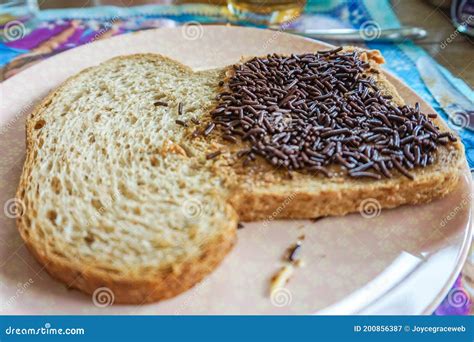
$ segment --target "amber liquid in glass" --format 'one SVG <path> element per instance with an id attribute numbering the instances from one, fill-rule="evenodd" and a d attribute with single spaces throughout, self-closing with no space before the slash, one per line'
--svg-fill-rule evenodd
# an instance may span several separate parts
<path id="1" fill-rule="evenodd" d="M 300 16 L 304 9 L 306 1 L 272 0 L 263 1 L 253 0 L 228 0 L 228 7 L 231 12 L 239 18 L 257 22 L 261 22 L 269 24 L 276 24 L 291 21 Z"/>

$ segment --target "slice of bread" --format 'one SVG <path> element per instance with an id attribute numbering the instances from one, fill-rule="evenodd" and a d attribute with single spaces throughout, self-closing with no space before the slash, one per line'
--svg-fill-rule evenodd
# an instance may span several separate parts
<path id="1" fill-rule="evenodd" d="M 360 203 L 367 198 L 377 199 L 384 208 L 410 203 L 427 202 L 450 192 L 457 183 L 464 160 L 462 144 L 458 142 L 439 147 L 434 165 L 414 171 L 415 179 L 411 180 L 400 175 L 384 180 L 351 179 L 343 176 L 328 178 L 297 172 L 278 170 L 262 159 L 244 167 L 234 155 L 245 143 L 229 144 L 222 139 L 218 129 L 205 136 L 193 134 L 198 129 L 202 131 L 211 121 L 209 113 L 216 105 L 216 97 L 233 68 L 196 72 L 168 58 L 149 53 L 115 58 L 96 67 L 87 69 L 66 81 L 40 104 L 27 121 L 27 155 L 17 195 L 26 207 L 25 215 L 18 219 L 18 229 L 27 246 L 50 274 L 70 286 L 91 294 L 98 288 L 106 286 L 114 293 L 115 302 L 140 304 L 172 297 L 194 285 L 215 268 L 235 243 L 237 221 L 273 218 L 310 218 L 329 215 L 341 215 L 358 210 Z M 395 102 L 402 105 L 403 101 L 379 70 L 380 55 L 366 53 L 379 87 L 393 96 Z M 439 118 L 436 123 L 443 131 L 448 129 Z M 216 152 L 221 153 L 213 159 L 208 155 Z"/>
<path id="2" fill-rule="evenodd" d="M 102 285 L 111 289 L 117 303 L 143 303 L 171 297 L 189 288 L 214 269 L 235 242 L 237 219 L 235 212 L 228 204 L 219 179 L 213 176 L 198 152 L 199 147 L 186 142 L 184 129 L 174 121 L 203 117 L 213 104 L 218 81 L 222 76 L 222 71 L 194 72 L 169 59 L 153 55 L 136 55 L 112 60 L 97 67 L 88 69 L 73 77 L 49 95 L 27 121 L 27 154 L 18 194 L 27 210 L 18 222 L 20 232 L 27 245 L 52 276 L 75 288 L 91 293 Z M 185 102 L 183 115 L 178 115 L 178 103 Z M 166 101 L 167 107 L 157 103 Z"/>

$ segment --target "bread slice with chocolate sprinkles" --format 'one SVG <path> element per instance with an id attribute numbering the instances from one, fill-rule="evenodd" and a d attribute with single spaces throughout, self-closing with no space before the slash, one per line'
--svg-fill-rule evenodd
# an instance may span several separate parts
<path id="1" fill-rule="evenodd" d="M 429 202 L 450 193 L 456 186 L 465 163 L 462 144 L 442 120 L 423 105 L 405 103 L 380 67 L 383 59 L 378 52 L 347 48 L 285 56 L 272 55 L 254 58 L 226 68 L 196 72 L 168 58 L 150 53 L 119 57 L 83 71 L 52 92 L 33 112 L 27 121 L 27 155 L 16 198 L 25 203 L 25 214 L 16 221 L 23 240 L 46 270 L 58 280 L 89 294 L 106 285 L 114 294 L 115 302 L 139 304 L 170 298 L 195 285 L 216 267 L 232 247 L 239 222 L 269 218 L 312 218 L 345 214 L 358 211 L 361 202 L 368 198 L 376 199 L 382 208 Z M 106 80 L 107 91 L 98 85 Z"/>
<path id="2" fill-rule="evenodd" d="M 443 196 L 455 188 L 465 161 L 462 144 L 439 117 L 431 112 L 423 112 L 417 103 L 405 103 L 379 66 L 385 61 L 379 52 L 347 47 L 320 52 L 286 56 L 273 55 L 252 58 L 230 68 L 211 115 L 222 139 L 228 141 L 230 136 L 239 141 L 228 148 L 233 151 L 232 166 L 222 171 L 231 188 L 230 201 L 243 221 L 264 219 L 278 211 L 280 218 L 306 218 L 346 214 L 357 210 L 362 200 L 373 197 L 384 209 L 406 204 L 424 203 Z M 287 171 L 292 171 L 293 178 L 288 180 Z M 291 194 L 292 201 L 282 206 Z"/>

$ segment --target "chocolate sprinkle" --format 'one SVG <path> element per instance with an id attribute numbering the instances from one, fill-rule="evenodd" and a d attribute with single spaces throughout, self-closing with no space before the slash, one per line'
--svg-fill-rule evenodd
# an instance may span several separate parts
<path id="1" fill-rule="evenodd" d="M 204 132 L 205 137 L 206 136 L 210 134 L 212 132 L 216 125 L 215 123 L 210 123 L 206 128 Z"/>
<path id="2" fill-rule="evenodd" d="M 297 260 L 299 255 L 299 253 L 301 249 L 301 243 L 299 242 L 297 242 L 290 250 L 289 252 L 288 259 L 291 262 L 293 262 Z"/>
<path id="3" fill-rule="evenodd" d="M 432 120 L 437 114 L 421 114 L 418 102 L 415 106 L 398 106 L 378 88 L 375 80 L 368 75 L 369 64 L 361 59 L 358 51 L 345 51 L 340 47 L 334 50 L 290 56 L 270 55 L 264 58 L 254 58 L 234 68 L 234 73 L 218 97 L 219 103 L 211 113 L 213 121 L 204 131 L 204 135 L 209 135 L 216 125 L 222 128 L 223 139 L 233 142 L 238 138 L 249 143 L 250 149 L 240 151 L 238 155 L 246 166 L 259 155 L 276 167 L 322 174 L 331 178 L 330 165 L 337 165 L 351 177 L 379 179 L 392 177 L 393 170 L 413 180 L 413 175 L 408 171 L 414 168 L 427 166 L 434 162 L 434 153 L 439 146 L 457 140 L 451 133 L 442 133 Z"/>
<path id="4" fill-rule="evenodd" d="M 217 152 L 210 153 L 206 155 L 206 159 L 208 160 L 213 159 L 220 155 L 221 153 L 221 151 L 215 151 Z"/>
<path id="5" fill-rule="evenodd" d="M 155 103 L 154 101 L 154 106 L 163 106 L 167 107 L 168 105 L 168 103 L 161 101 L 156 101 Z"/>
<path id="6" fill-rule="evenodd" d="M 184 127 L 188 127 L 187 123 L 185 121 L 177 119 L 176 121 L 175 119 L 175 123 Z"/>

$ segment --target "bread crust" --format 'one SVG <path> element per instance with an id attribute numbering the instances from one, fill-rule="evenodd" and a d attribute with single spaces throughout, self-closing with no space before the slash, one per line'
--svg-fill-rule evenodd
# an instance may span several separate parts
<path id="1" fill-rule="evenodd" d="M 380 209 L 397 207 L 402 205 L 428 203 L 435 199 L 444 197 L 455 189 L 459 181 L 462 171 L 453 169 L 449 172 L 440 173 L 432 176 L 418 178 L 414 181 L 406 179 L 399 179 L 394 182 L 380 182 L 380 184 L 345 187 L 339 187 L 315 192 L 307 191 L 300 191 L 284 193 L 249 192 L 239 189 L 230 196 L 229 201 L 236 210 L 241 221 L 256 221 L 261 220 L 315 218 L 329 216 L 341 216 L 362 210 L 361 206 L 364 200 L 374 201 Z"/>
<path id="2" fill-rule="evenodd" d="M 401 176 L 388 180 L 374 181 L 338 179 L 320 179 L 321 187 L 317 189 L 305 182 L 308 175 L 298 175 L 295 183 L 289 183 L 286 191 L 270 190 L 271 186 L 280 183 L 283 172 L 272 172 L 269 182 L 262 180 L 262 174 L 253 178 L 244 173 L 249 170 L 237 170 L 231 165 L 226 167 L 216 166 L 216 175 L 222 178 L 228 189 L 227 224 L 220 229 L 220 233 L 202 244 L 198 255 L 178 263 L 167 269 L 158 268 L 141 277 L 130 277 L 106 272 L 93 264 L 85 265 L 69 259 L 65 260 L 48 253 L 30 237 L 28 231 L 30 227 L 25 217 L 17 218 L 17 225 L 20 233 L 28 248 L 51 276 L 63 282 L 68 286 L 90 294 L 100 287 L 108 287 L 114 294 L 115 303 L 140 304 L 156 301 L 172 297 L 192 287 L 215 269 L 231 249 L 236 240 L 236 227 L 238 220 L 245 221 L 291 218 L 312 218 L 331 215 L 344 215 L 348 213 L 358 211 L 362 200 L 369 198 L 376 200 L 382 208 L 390 208 L 405 204 L 416 204 L 428 202 L 444 196 L 453 190 L 457 184 L 465 162 L 462 145 L 459 141 L 452 144 L 455 155 L 449 166 L 436 169 L 429 167 L 417 173 L 414 182 Z M 68 84 L 81 74 L 87 72 L 91 67 L 70 78 L 47 96 L 31 115 L 26 124 L 26 158 L 16 197 L 25 201 L 25 194 L 32 169 L 35 165 L 33 126 L 36 118 L 61 91 Z M 393 93 L 397 103 L 401 100 L 392 85 L 381 75 L 377 81 L 385 84 L 388 91 Z M 117 57 L 118 59 L 141 58 L 156 58 L 157 55 L 141 54 L 137 55 Z M 436 123 L 445 130 L 449 130 L 441 119 L 435 119 Z M 176 62 L 177 67 L 190 71 L 188 67 Z M 216 139 L 217 133 L 213 133 L 212 139 Z M 242 171 L 245 175 L 240 175 L 235 171 Z M 294 184 L 296 190 L 291 189 Z"/>
<path id="3" fill-rule="evenodd" d="M 22 237 L 27 247 L 37 260 L 53 278 L 62 282 L 69 288 L 77 289 L 92 296 L 97 289 L 105 287 L 112 291 L 113 303 L 124 304 L 145 304 L 171 298 L 189 289 L 198 283 L 216 268 L 236 243 L 236 234 L 235 223 L 231 221 L 227 227 L 223 227 L 222 233 L 201 246 L 201 252 L 198 256 L 175 265 L 168 269 L 158 269 L 142 278 L 119 277 L 100 270 L 91 265 L 86 265 L 63 260 L 51 255 L 42 254 L 35 244 L 22 233 Z M 26 227 L 19 223 L 19 232 L 24 232 Z"/>

